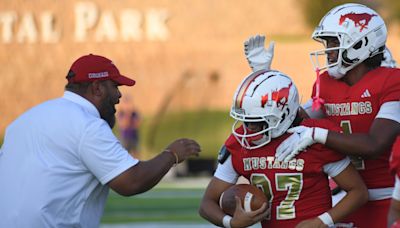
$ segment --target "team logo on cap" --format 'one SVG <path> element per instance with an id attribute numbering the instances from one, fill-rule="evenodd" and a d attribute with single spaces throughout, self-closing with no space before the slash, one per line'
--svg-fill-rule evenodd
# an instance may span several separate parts
<path id="1" fill-rule="evenodd" d="M 89 72 L 88 77 L 92 79 L 93 78 L 102 78 L 109 77 L 109 73 L 107 72 L 101 72 L 97 73 L 90 73 Z"/>

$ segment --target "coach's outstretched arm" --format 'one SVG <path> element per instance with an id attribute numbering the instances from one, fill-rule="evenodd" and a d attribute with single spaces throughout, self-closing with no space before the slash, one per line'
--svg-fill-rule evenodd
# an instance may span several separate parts
<path id="1" fill-rule="evenodd" d="M 200 145 L 194 140 L 182 138 L 184 139 L 179 139 L 170 144 L 165 150 L 152 159 L 147 161 L 140 161 L 134 166 L 130 168 L 109 182 L 108 184 L 113 190 L 122 195 L 129 196 L 144 192 L 155 186 L 170 169 L 175 164 L 177 164 L 185 160 L 191 156 L 198 156 L 200 151 Z"/>

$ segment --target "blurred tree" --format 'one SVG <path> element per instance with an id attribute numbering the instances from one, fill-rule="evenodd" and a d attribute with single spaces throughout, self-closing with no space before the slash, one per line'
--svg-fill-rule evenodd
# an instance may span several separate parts
<path id="1" fill-rule="evenodd" d="M 383 3 L 385 7 L 388 11 L 388 16 L 390 21 L 395 21 L 399 22 L 400 20 L 400 1 L 396 0 L 383 0 Z"/>

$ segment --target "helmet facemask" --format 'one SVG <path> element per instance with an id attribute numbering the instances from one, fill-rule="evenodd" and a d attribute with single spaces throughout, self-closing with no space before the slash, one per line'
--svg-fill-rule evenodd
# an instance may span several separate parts
<path id="1" fill-rule="evenodd" d="M 242 110 L 235 110 L 231 112 L 231 116 L 236 120 L 232 126 L 232 132 L 235 137 L 240 144 L 244 147 L 248 149 L 256 149 L 261 147 L 269 143 L 275 134 L 273 132 L 278 126 L 281 122 L 282 118 L 278 116 L 273 115 L 265 116 L 259 116 L 255 117 L 244 115 L 239 115 L 237 114 L 244 111 Z M 248 128 L 249 123 L 256 123 L 263 126 L 259 131 L 253 131 Z M 243 134 L 237 132 L 238 127 L 243 129 Z"/>
<path id="2" fill-rule="evenodd" d="M 314 39 L 323 44 L 325 48 L 310 53 L 310 57 L 314 67 L 314 69 L 318 69 L 322 71 L 327 70 L 330 76 L 334 77 L 336 79 L 340 79 L 345 75 L 346 71 L 343 71 L 347 68 L 342 66 L 349 66 L 343 59 L 343 54 L 346 50 L 346 47 L 342 47 L 340 44 L 343 42 L 340 35 L 334 37 L 319 37 Z M 334 47 L 328 47 L 328 41 L 333 39 L 337 39 L 339 44 L 338 46 Z M 332 52 L 336 52 L 336 61 L 331 61 L 330 63 L 329 54 Z"/>

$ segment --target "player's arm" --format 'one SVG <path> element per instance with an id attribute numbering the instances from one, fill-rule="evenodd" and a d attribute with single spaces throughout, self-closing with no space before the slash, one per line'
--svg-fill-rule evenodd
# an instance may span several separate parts
<path id="1" fill-rule="evenodd" d="M 396 137 L 400 134 L 400 123 L 396 121 L 388 119 L 380 118 L 376 118 L 373 122 L 368 133 L 366 134 L 359 134 L 355 133 L 351 134 L 345 133 L 340 133 L 332 131 L 329 131 L 327 137 L 325 145 L 334 150 L 348 155 L 352 155 L 361 157 L 366 158 L 373 158 L 378 156 L 384 152 L 390 150 L 394 142 Z"/>
<path id="2" fill-rule="evenodd" d="M 368 133 L 354 133 L 350 134 L 345 132 L 342 133 L 317 127 L 311 127 L 299 126 L 288 129 L 287 133 L 294 133 L 282 143 L 277 149 L 276 156 L 278 160 L 283 160 L 288 161 L 309 146 L 315 143 L 321 143 L 336 151 L 347 155 L 351 155 L 364 158 L 373 158 L 377 157 L 382 153 L 390 150 L 396 138 L 400 133 L 400 101 L 393 101 L 382 104 L 379 112 L 371 125 Z"/>
<path id="3" fill-rule="evenodd" d="M 344 219 L 344 218 L 368 201 L 368 190 L 354 166 L 351 164 L 350 159 L 347 158 L 333 163 L 330 163 L 324 166 L 324 170 L 328 175 L 332 176 L 336 183 L 343 189 L 347 192 L 346 196 L 327 212 L 322 214 L 316 218 L 306 220 L 299 224 L 296 228 L 305 227 L 323 227 L 326 225 L 332 226 L 335 223 L 337 223 Z"/>
<path id="4" fill-rule="evenodd" d="M 218 156 L 218 165 L 213 177 L 209 183 L 206 189 L 199 208 L 199 214 L 204 218 L 210 222 L 218 226 L 224 226 L 223 221 L 225 216 L 227 216 L 222 210 L 219 205 L 219 200 L 222 193 L 231 186 L 237 183 L 238 175 L 234 169 L 232 164 L 230 152 L 229 152 L 224 145 L 220 150 Z M 231 224 L 231 221 L 224 221 L 227 223 Z"/>
<path id="5" fill-rule="evenodd" d="M 155 186 L 170 169 L 174 164 L 182 162 L 191 156 L 197 156 L 200 151 L 200 146 L 196 141 L 189 139 L 178 139 L 172 143 L 161 153 L 152 159 L 147 161 L 140 161 L 135 165 L 123 172 L 108 183 L 109 187 L 121 195 L 128 196 L 144 192 Z"/>
<path id="6" fill-rule="evenodd" d="M 318 143 L 323 143 L 328 147 L 343 154 L 356 156 L 364 158 L 373 158 L 377 157 L 384 152 L 390 150 L 397 135 L 400 134 L 400 102 L 398 101 L 383 103 L 377 116 L 374 120 L 370 128 L 368 133 L 354 133 L 346 132 L 340 133 L 333 131 L 329 131 L 325 137 L 321 130 L 314 130 L 314 137 Z M 343 125 L 351 130 L 351 122 L 349 126 Z M 324 137 L 326 138 L 324 143 Z"/>
<path id="7" fill-rule="evenodd" d="M 199 212 L 200 216 L 212 223 L 218 226 L 223 226 L 223 219 L 225 214 L 222 210 L 219 205 L 219 201 L 221 194 L 233 184 L 226 182 L 222 181 L 215 177 L 213 177 L 208 185 L 206 189 L 200 205 Z"/>
<path id="8" fill-rule="evenodd" d="M 388 215 L 388 227 L 391 227 L 392 224 L 396 222 L 400 222 L 400 180 L 397 174 L 396 176 L 396 180 L 394 189 Z"/>
<path id="9" fill-rule="evenodd" d="M 340 188 L 347 192 L 346 196 L 341 200 L 330 210 L 328 212 L 331 216 L 334 222 L 339 222 L 351 213 L 360 207 L 368 201 L 368 191 L 366 186 L 362 180 L 358 172 L 352 164 L 350 163 L 345 169 L 333 178 L 334 180 Z"/>

